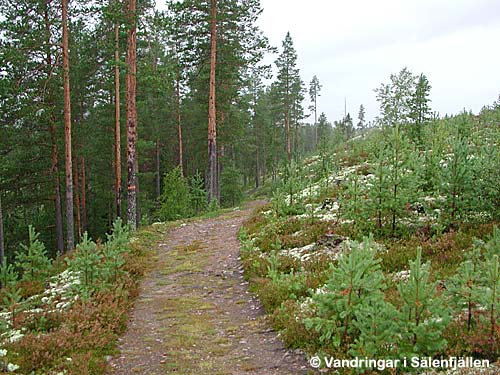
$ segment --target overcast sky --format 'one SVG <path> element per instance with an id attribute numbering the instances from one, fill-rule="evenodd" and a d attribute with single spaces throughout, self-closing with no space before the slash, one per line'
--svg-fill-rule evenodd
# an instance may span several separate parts
<path id="1" fill-rule="evenodd" d="M 317 75 L 323 87 L 318 104 L 320 112 L 325 112 L 330 121 L 341 119 L 344 112 L 344 98 L 347 98 L 347 110 L 356 119 L 360 103 L 366 106 L 368 120 L 378 115 L 378 107 L 373 90 L 388 81 L 391 73 L 396 73 L 406 66 L 415 74 L 425 73 L 432 87 L 431 91 L 432 109 L 442 114 L 453 114 L 465 109 L 478 112 L 482 106 L 492 104 L 500 95 L 500 0 L 264 0 L 260 0 L 264 11 L 258 23 L 273 45 L 280 48 L 287 31 L 291 33 L 298 55 L 298 63 L 302 78 L 308 87 L 313 75 Z M 277 56 L 273 56 L 267 60 L 273 63 Z"/>

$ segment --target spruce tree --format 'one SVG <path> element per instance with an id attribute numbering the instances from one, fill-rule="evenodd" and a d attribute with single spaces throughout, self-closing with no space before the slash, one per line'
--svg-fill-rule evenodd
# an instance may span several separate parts
<path id="1" fill-rule="evenodd" d="M 162 220 L 175 220 L 189 216 L 191 200 L 189 187 L 187 179 L 181 175 L 180 167 L 177 167 L 165 175 L 163 185 L 163 191 L 160 197 L 160 207 L 158 211 L 158 217 Z"/>

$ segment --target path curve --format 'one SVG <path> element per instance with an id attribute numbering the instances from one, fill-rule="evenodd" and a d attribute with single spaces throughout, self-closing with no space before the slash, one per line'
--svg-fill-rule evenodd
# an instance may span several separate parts
<path id="1" fill-rule="evenodd" d="M 248 292 L 248 284 L 243 278 L 243 271 L 239 258 L 238 229 L 259 203 L 254 203 L 244 210 L 237 210 L 219 217 L 190 222 L 170 231 L 159 246 L 155 269 L 141 282 L 139 295 L 132 312 L 127 331 L 119 342 L 120 355 L 110 360 L 111 374 L 116 375 L 144 374 L 149 375 L 171 374 L 222 375 L 294 375 L 307 374 L 311 371 L 301 354 L 286 350 L 276 334 L 271 330 L 258 300 Z"/>

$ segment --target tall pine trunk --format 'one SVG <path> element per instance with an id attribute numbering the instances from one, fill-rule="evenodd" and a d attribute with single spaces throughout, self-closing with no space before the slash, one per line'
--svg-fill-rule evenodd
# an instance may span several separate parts
<path id="1" fill-rule="evenodd" d="M 63 227 L 62 210 L 60 184 L 59 173 L 59 156 L 57 142 L 55 119 L 54 110 L 51 108 L 49 130 L 51 140 L 52 154 L 52 161 L 51 170 L 54 186 L 54 197 L 55 219 L 56 233 L 57 251 L 60 256 L 64 251 L 64 242 Z M 47 82 L 52 79 L 53 71 L 51 49 L 51 33 L 49 17 L 49 5 L 51 0 L 45 0 L 44 17 L 46 37 L 46 62 L 48 73 Z M 51 89 L 49 87 L 47 100 L 50 108 L 53 104 L 53 97 Z"/>
<path id="2" fill-rule="evenodd" d="M 86 182 L 86 166 L 85 159 L 82 155 L 81 158 L 81 211 L 81 222 L 82 228 L 84 232 L 87 231 L 87 199 L 86 194 L 87 196 L 86 187 L 87 189 Z"/>
<path id="3" fill-rule="evenodd" d="M 298 159 L 299 151 L 299 120 L 297 117 L 297 113 L 294 113 L 294 115 L 293 119 L 295 123 L 295 135 L 293 141 L 293 149 L 294 159 L 296 160 Z"/>
<path id="4" fill-rule="evenodd" d="M 291 160 L 291 148 L 290 129 L 290 114 L 288 108 L 285 115 L 285 121 L 286 141 L 286 149 L 288 162 L 292 161 Z"/>
<path id="5" fill-rule="evenodd" d="M 256 151 L 255 158 L 256 156 L 255 163 L 255 185 L 256 189 L 258 189 L 260 185 L 260 157 L 259 136 L 259 127 L 256 121 L 255 120 L 255 115 L 254 118 L 254 130 L 255 134 L 254 135 L 255 139 Z"/>
<path id="6" fill-rule="evenodd" d="M 5 252 L 4 243 L 4 239 L 3 220 L 3 215 L 1 199 L 1 194 L 0 197 L 0 265 L 3 265 L 4 261 Z"/>
<path id="7" fill-rule="evenodd" d="M 129 0 L 128 18 L 129 28 L 127 46 L 127 62 L 128 66 L 126 86 L 127 136 L 127 170 L 128 174 L 127 187 L 127 212 L 128 222 L 132 230 L 137 229 L 137 176 L 136 163 L 137 122 L 136 101 L 136 74 L 137 70 L 136 61 L 136 0 Z"/>
<path id="8" fill-rule="evenodd" d="M 51 118 L 51 124 L 50 128 L 52 148 L 52 167 L 51 169 L 53 177 L 54 191 L 55 219 L 56 230 L 57 244 L 57 250 L 59 255 L 64 254 L 64 243 L 63 226 L 62 211 L 61 194 L 59 174 L 58 145 L 57 147 L 56 135 L 55 120 L 52 113 Z"/>
<path id="9" fill-rule="evenodd" d="M 314 94 L 314 136 L 314 149 L 316 149 L 318 144 L 318 132 L 317 113 L 317 96 L 318 95 Z"/>
<path id="10" fill-rule="evenodd" d="M 160 160 L 160 139 L 158 138 L 156 139 L 155 152 L 155 166 L 156 172 L 155 170 L 156 182 L 156 198 L 159 198 L 161 194 L 161 187 Z M 182 168 L 181 170 L 181 176 L 182 174 Z"/>
<path id="11" fill-rule="evenodd" d="M 256 159 L 255 178 L 255 186 L 257 190 L 260 186 L 260 160 L 259 149 L 259 145 L 256 141 Z"/>
<path id="12" fill-rule="evenodd" d="M 207 178 L 208 192 L 208 200 L 210 204 L 214 199 L 217 200 L 218 192 L 218 184 L 217 180 L 218 176 L 216 130 L 216 110 L 215 99 L 216 92 L 215 87 L 216 65 L 217 61 L 216 60 L 217 53 L 216 52 L 217 45 L 216 41 L 217 35 L 217 27 L 216 23 L 217 11 L 217 0 L 211 0 L 211 37 L 210 60 L 210 73 L 209 92 L 208 125 L 208 174 Z"/>
<path id="13" fill-rule="evenodd" d="M 74 247 L 74 223 L 73 190 L 73 176 L 72 155 L 71 114 L 70 91 L 69 57 L 68 27 L 67 26 L 67 4 L 68 0 L 62 0 L 62 41 L 63 55 L 64 87 L 64 119 L 65 141 L 65 164 L 66 186 L 66 213 L 67 235 L 67 250 L 72 250 Z"/>
<path id="14" fill-rule="evenodd" d="M 176 101 L 177 121 L 178 143 L 178 151 L 179 165 L 181 176 L 184 176 L 183 155 L 183 148 L 182 133 L 181 110 L 180 87 L 180 75 L 179 70 L 177 74 L 176 87 Z"/>
<path id="15" fill-rule="evenodd" d="M 121 159 L 121 134 L 120 115 L 120 82 L 119 59 L 120 59 L 119 52 L 119 27 L 118 23 L 115 23 L 115 65 L 114 72 L 115 94 L 115 193 L 117 217 L 121 217 L 122 213 L 122 188 L 121 186 L 122 182 Z"/>
<path id="16" fill-rule="evenodd" d="M 262 184 L 265 184 L 266 182 L 267 168 L 267 155 L 266 150 L 267 150 L 266 146 L 266 142 L 264 139 L 264 142 L 262 144 L 262 169 L 261 173 L 262 177 Z"/>

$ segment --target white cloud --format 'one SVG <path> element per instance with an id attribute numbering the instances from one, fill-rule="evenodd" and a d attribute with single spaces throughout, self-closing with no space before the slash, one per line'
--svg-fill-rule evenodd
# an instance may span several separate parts
<path id="1" fill-rule="evenodd" d="M 382 82 L 387 82 L 391 73 L 396 73 L 406 65 L 415 74 L 423 73 L 427 75 L 433 88 L 431 94 L 433 109 L 441 113 L 455 113 L 464 108 L 477 112 L 483 105 L 491 104 L 500 95 L 500 70 L 496 67 L 500 58 L 500 51 L 496 48 L 500 35 L 500 2 L 493 0 L 354 0 L 348 1 L 310 0 L 306 3 L 298 0 L 261 0 L 264 11 L 259 23 L 272 44 L 280 47 L 285 34 L 290 31 L 297 50 L 302 77 L 308 83 L 315 73 L 323 85 L 322 96 L 319 100 L 320 110 L 325 112 L 331 121 L 342 117 L 344 109 L 344 97 L 347 97 L 348 111 L 355 117 L 361 102 L 367 107 L 367 116 L 372 119 L 379 111 L 373 91 Z"/>

